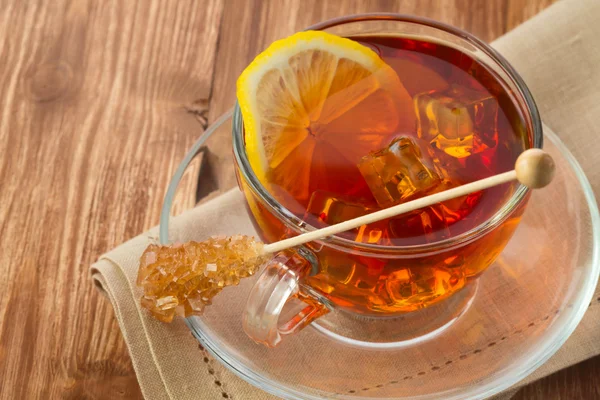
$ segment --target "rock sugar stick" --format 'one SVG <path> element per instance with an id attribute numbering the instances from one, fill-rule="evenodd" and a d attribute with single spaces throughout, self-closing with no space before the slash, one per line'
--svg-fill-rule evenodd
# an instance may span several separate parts
<path id="1" fill-rule="evenodd" d="M 170 323 L 176 315 L 187 317 L 201 314 L 205 306 L 211 304 L 211 299 L 227 286 L 237 285 L 242 278 L 253 275 L 266 259 L 263 249 L 263 244 L 247 236 L 237 235 L 229 237 L 212 237 L 202 242 L 191 242 L 166 246 L 150 245 L 141 256 L 137 280 L 137 285 L 142 287 L 144 291 L 141 301 L 142 307 L 148 309 L 157 320 Z"/>

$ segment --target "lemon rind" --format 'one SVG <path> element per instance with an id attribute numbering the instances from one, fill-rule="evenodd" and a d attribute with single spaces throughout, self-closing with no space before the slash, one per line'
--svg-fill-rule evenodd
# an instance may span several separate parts
<path id="1" fill-rule="evenodd" d="M 327 51 L 340 59 L 345 58 L 352 60 L 372 72 L 386 66 L 385 62 L 371 49 L 354 41 L 321 31 L 304 31 L 274 42 L 264 51 L 255 58 L 242 73 L 237 81 L 237 97 L 242 114 L 246 131 L 246 148 L 249 155 L 258 154 L 258 160 L 254 157 L 250 158 L 251 165 L 259 179 L 266 173 L 268 162 L 262 140 L 261 124 L 255 100 L 257 88 L 262 78 L 266 72 L 275 68 L 281 69 L 289 66 L 289 59 L 294 55 L 306 50 L 316 49 Z"/>

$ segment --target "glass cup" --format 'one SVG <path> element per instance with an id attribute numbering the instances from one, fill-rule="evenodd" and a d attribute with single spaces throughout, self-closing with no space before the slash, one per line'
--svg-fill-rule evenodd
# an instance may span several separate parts
<path id="1" fill-rule="evenodd" d="M 266 264 L 249 296 L 243 322 L 246 333 L 255 341 L 270 346 L 276 346 L 285 335 L 294 333 L 311 323 L 324 334 L 355 345 L 370 347 L 386 347 L 403 346 L 446 328 L 469 307 L 476 292 L 478 277 L 499 255 L 517 227 L 530 195 L 524 186 L 513 185 L 513 194 L 493 216 L 468 232 L 434 243 L 409 246 L 385 246 L 356 242 L 337 236 L 313 242 L 299 248 L 278 253 Z M 422 18 L 390 14 L 343 17 L 317 24 L 307 29 L 325 31 L 344 37 L 363 35 L 391 35 L 441 43 L 459 50 L 482 64 L 492 72 L 522 116 L 525 124 L 526 148 L 542 147 L 542 127 L 538 112 L 529 90 L 508 62 L 486 44 L 466 32 L 441 23 Z M 233 114 L 233 147 L 238 183 L 243 192 L 256 229 L 264 242 L 271 242 L 316 229 L 294 215 L 275 200 L 257 178 L 250 166 L 245 147 L 242 115 L 236 103 Z M 379 296 L 374 286 L 392 288 L 408 280 L 428 282 L 429 288 L 403 302 L 401 306 L 392 306 Z M 393 271 L 383 283 L 377 279 L 377 265 L 385 265 L 388 272 Z M 361 286 L 356 283 L 355 276 L 362 276 Z"/>

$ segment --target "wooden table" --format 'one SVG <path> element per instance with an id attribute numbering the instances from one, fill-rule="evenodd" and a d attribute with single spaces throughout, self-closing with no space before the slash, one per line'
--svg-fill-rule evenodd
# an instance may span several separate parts
<path id="1" fill-rule="evenodd" d="M 200 132 L 233 104 L 235 79 L 249 61 L 272 41 L 321 20 L 345 14 L 372 11 L 400 12 L 428 16 L 463 28 L 489 42 L 537 13 L 555 0 L 357 1 L 314 0 L 266 1 L 225 0 L 175 1 L 32 1 L 0 0 L 0 255 L 0 397 L 4 399 L 88 399 L 141 397 L 129 356 L 109 302 L 96 293 L 86 269 L 102 253 L 156 224 L 164 191 L 177 163 Z M 521 390 L 518 399 L 588 399 L 600 397 L 600 357 L 544 379 Z M 219 166 L 224 176 L 232 177 L 230 161 Z M 234 183 L 229 177 L 218 180 L 221 190 Z"/>

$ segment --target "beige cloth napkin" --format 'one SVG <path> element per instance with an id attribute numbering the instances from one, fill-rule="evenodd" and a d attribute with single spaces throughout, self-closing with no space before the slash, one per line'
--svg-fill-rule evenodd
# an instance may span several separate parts
<path id="1" fill-rule="evenodd" d="M 556 4 L 498 40 L 493 44 L 521 74 L 534 94 L 545 123 L 558 134 L 579 161 L 592 184 L 596 197 L 600 195 L 600 131 L 600 23 L 600 0 L 566 0 Z M 216 361 L 200 346 L 183 321 L 179 320 L 170 325 L 156 322 L 139 309 L 135 279 L 139 256 L 151 237 L 157 237 L 157 229 L 152 230 L 135 238 L 101 257 L 91 268 L 92 277 L 97 286 L 111 301 L 130 353 L 143 394 L 148 399 L 205 399 L 228 398 L 261 400 L 275 398 L 244 382 Z M 243 198 L 236 189 L 172 220 L 172 228 L 180 239 L 206 236 L 206 232 L 239 233 L 253 234 L 253 229 L 242 204 Z M 591 307 L 576 331 L 563 347 L 545 364 L 526 379 L 499 397 L 508 398 L 520 386 L 600 353 L 600 307 Z M 598 289 L 595 298 L 600 295 Z"/>

